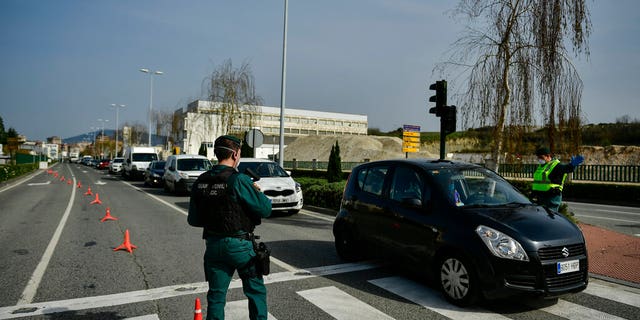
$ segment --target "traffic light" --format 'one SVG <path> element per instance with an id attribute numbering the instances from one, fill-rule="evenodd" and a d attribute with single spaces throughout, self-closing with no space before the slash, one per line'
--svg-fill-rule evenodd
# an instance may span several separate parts
<path id="1" fill-rule="evenodd" d="M 429 113 L 436 114 L 437 117 L 441 117 L 443 113 L 444 108 L 447 104 L 447 83 L 444 79 L 440 81 L 437 81 L 429 86 L 429 90 L 436 90 L 435 95 L 430 97 L 429 100 L 431 102 L 435 102 L 435 107 L 430 108 Z"/>
<path id="2" fill-rule="evenodd" d="M 443 112 L 441 118 L 441 128 L 442 132 L 446 135 L 452 133 L 456 131 L 456 118 L 457 110 L 456 106 L 443 106 Z"/>

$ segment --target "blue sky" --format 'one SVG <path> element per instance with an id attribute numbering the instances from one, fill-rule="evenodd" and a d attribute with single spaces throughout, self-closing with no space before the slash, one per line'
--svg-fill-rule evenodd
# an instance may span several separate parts
<path id="1" fill-rule="evenodd" d="M 123 0 L 102 1 L 76 0 L 1 0 L 0 6 L 0 114 L 6 127 L 13 127 L 30 139 L 43 139 L 53 135 L 68 137 L 80 134 L 100 125 L 97 118 L 109 119 L 106 128 L 115 128 L 115 113 L 110 104 L 125 104 L 126 108 L 119 113 L 120 124 L 137 122 L 146 125 L 149 100 L 149 77 L 137 70 L 144 68 L 164 71 L 164 75 L 154 78 L 153 108 L 172 111 L 206 95 L 202 81 L 219 65 L 230 58 L 236 66 L 247 60 L 252 66 L 258 93 L 268 106 L 279 106 L 284 0 L 207 1 Z M 432 72 L 435 65 L 445 60 L 447 51 L 462 29 L 462 24 L 451 18 L 449 12 L 457 2 L 421 0 L 290 0 L 289 15 L 286 107 L 369 115 L 369 127 L 392 130 L 407 124 L 420 125 L 423 131 L 438 131 L 438 119 L 427 113 L 428 85 L 443 76 Z M 593 25 L 590 41 L 591 58 L 575 61 L 584 83 L 583 112 L 588 123 L 612 122 L 624 115 L 640 119 L 637 97 L 640 90 L 640 2 L 633 0 L 614 1 L 588 1 Z M 449 82 L 449 94 L 461 85 Z M 457 104 L 450 96 L 449 104 Z"/>

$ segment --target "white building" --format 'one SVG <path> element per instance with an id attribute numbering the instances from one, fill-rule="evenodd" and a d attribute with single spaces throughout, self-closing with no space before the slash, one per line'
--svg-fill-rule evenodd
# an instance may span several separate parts
<path id="1" fill-rule="evenodd" d="M 186 110 L 180 108 L 174 112 L 175 126 L 174 135 L 175 146 L 180 147 L 182 153 L 197 154 L 202 143 L 211 148 L 216 137 L 225 134 L 235 134 L 241 136 L 247 131 L 254 128 L 261 130 L 265 136 L 263 145 L 256 150 L 257 156 L 265 158 L 279 152 L 280 107 L 254 106 L 242 106 L 236 116 L 231 118 L 223 116 L 230 114 L 221 103 L 208 101 L 196 100 L 188 105 Z M 368 128 L 368 117 L 363 115 L 285 108 L 284 130 L 285 136 L 285 147 L 288 140 L 299 136 L 314 135 L 366 135 Z"/>

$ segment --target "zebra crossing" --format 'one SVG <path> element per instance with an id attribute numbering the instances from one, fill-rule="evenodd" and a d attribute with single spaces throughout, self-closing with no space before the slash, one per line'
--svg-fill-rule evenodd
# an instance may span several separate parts
<path id="1" fill-rule="evenodd" d="M 399 276 L 392 276 L 383 278 L 368 280 L 373 285 L 433 312 L 435 317 L 439 315 L 453 320 L 477 320 L 512 319 L 508 316 L 477 307 L 461 308 L 448 303 L 440 293 L 429 287 L 409 279 Z M 295 292 L 300 296 L 333 318 L 339 320 L 359 320 L 363 319 L 380 320 L 391 320 L 395 319 L 369 304 L 335 286 L 326 286 Z M 616 320 L 621 319 L 635 319 L 635 315 L 621 317 L 561 299 L 554 305 L 536 309 L 537 311 L 547 313 L 561 318 L 581 320 L 598 319 Z M 640 293 L 636 290 L 625 290 L 623 286 L 598 283 L 592 283 L 586 293 L 628 305 L 636 309 L 640 307 Z M 247 300 L 240 300 L 227 303 L 225 310 L 228 319 L 248 319 Z M 269 320 L 278 320 L 273 315 L 269 314 Z"/>

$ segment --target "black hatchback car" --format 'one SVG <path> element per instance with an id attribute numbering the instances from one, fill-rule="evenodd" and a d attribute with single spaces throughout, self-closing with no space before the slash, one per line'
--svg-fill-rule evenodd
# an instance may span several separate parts
<path id="1" fill-rule="evenodd" d="M 584 236 L 579 228 L 562 215 L 534 204 L 514 187 L 493 171 L 468 163 L 433 160 L 408 159 L 371 162 L 354 168 L 347 182 L 339 211 L 333 226 L 336 250 L 340 257 L 346 260 L 360 259 L 364 254 L 390 258 L 431 277 L 437 282 L 447 300 L 461 306 L 471 305 L 480 297 L 492 299 L 524 294 L 553 298 L 560 295 L 584 290 L 588 283 L 588 262 Z"/>
<path id="2" fill-rule="evenodd" d="M 165 171 L 165 167 L 166 161 L 156 160 L 151 162 L 147 168 L 144 173 L 144 186 L 161 186 L 163 183 L 163 176 Z"/>

